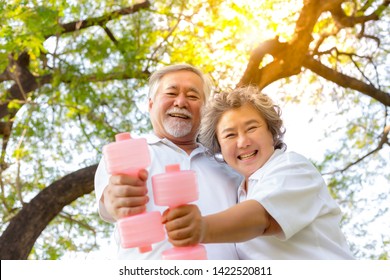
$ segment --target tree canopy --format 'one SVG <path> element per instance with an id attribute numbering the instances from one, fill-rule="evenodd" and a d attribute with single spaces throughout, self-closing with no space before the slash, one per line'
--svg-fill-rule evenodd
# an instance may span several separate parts
<path id="1" fill-rule="evenodd" d="M 2 140 L 0 159 L 0 214 L 1 218 L 0 259 L 58 259 L 69 251 L 87 252 L 98 249 L 100 238 L 107 237 L 112 228 L 98 217 L 93 195 L 93 181 L 102 146 L 111 141 L 116 133 L 125 131 L 146 132 L 152 129 L 146 113 L 146 85 L 149 74 L 163 65 L 181 62 L 193 64 L 211 76 L 216 85 L 215 91 L 254 83 L 281 104 L 301 103 L 305 99 L 317 111 L 314 116 L 306 116 L 308 122 L 319 118 L 332 119 L 331 127 L 324 129 L 323 140 L 337 143 L 325 151 L 321 159 L 312 159 L 326 179 L 330 190 L 345 212 L 343 227 L 351 241 L 351 246 L 357 258 L 388 259 L 390 232 L 382 232 L 380 238 L 366 239 L 363 246 L 357 244 L 370 229 L 370 222 L 388 214 L 389 188 L 389 138 L 390 76 L 389 61 L 390 39 L 389 0 L 332 0 L 278 1 L 192 0 L 131 1 L 119 0 L 70 1 L 11 0 L 0 2 L 0 132 Z M 378 196 L 371 199 L 362 196 L 368 190 L 373 190 L 378 184 L 388 186 L 375 192 Z M 373 209 L 366 220 L 353 220 L 367 208 Z M 322 107 L 326 103 L 333 107 Z"/>

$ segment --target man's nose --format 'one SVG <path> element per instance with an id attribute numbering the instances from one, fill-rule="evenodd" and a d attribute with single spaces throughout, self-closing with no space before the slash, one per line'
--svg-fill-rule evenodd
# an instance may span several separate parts
<path id="1" fill-rule="evenodd" d="M 185 94 L 183 93 L 181 93 L 177 95 L 174 102 L 174 106 L 176 106 L 180 108 L 182 108 L 187 106 L 187 99 Z"/>

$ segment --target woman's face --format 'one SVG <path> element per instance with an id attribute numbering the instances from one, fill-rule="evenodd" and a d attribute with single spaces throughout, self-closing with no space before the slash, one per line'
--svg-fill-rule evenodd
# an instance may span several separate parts
<path id="1" fill-rule="evenodd" d="M 250 175 L 263 166 L 273 154 L 274 150 L 274 146 L 272 133 L 268 129 L 266 122 L 259 112 L 249 104 L 246 104 L 236 109 L 231 109 L 223 113 L 217 125 L 217 138 L 221 147 L 221 151 L 225 161 L 233 168 L 248 179 Z"/>

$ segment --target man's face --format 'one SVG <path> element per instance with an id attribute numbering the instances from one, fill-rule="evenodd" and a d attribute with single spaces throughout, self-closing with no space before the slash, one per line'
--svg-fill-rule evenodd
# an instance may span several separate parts
<path id="1" fill-rule="evenodd" d="M 177 144 L 194 141 L 198 132 L 200 123 L 201 109 L 205 102 L 202 79 L 196 74 L 190 71 L 180 71 L 169 73 L 163 76 L 156 94 L 153 100 L 149 100 L 149 110 L 152 124 L 156 135 L 162 138 L 166 138 Z"/>

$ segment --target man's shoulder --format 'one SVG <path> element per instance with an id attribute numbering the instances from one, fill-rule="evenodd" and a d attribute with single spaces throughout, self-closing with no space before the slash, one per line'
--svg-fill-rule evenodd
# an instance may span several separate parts
<path id="1" fill-rule="evenodd" d="M 226 179 L 231 179 L 238 180 L 240 183 L 243 177 L 235 170 L 222 160 L 216 159 L 215 157 L 207 155 L 203 155 L 206 159 L 206 160 L 202 162 L 207 162 L 207 168 L 218 174 L 220 176 L 226 177 Z"/>

